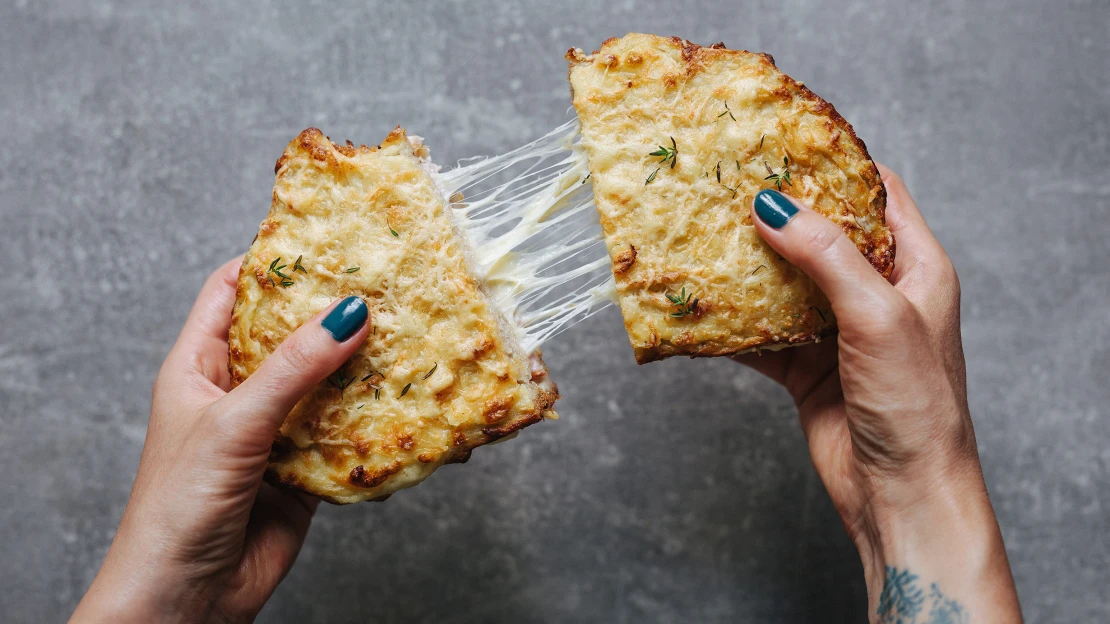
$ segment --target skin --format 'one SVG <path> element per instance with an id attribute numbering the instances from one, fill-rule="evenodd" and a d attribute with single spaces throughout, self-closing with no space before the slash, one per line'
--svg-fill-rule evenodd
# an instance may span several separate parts
<path id="1" fill-rule="evenodd" d="M 1020 622 L 1021 615 L 1005 549 L 983 478 L 967 399 L 964 358 L 960 332 L 960 285 L 951 261 L 929 229 L 903 182 L 891 171 L 879 165 L 888 193 L 887 222 L 897 241 L 897 261 L 889 282 L 876 272 L 838 227 L 795 201 L 800 210 L 781 230 L 773 229 L 751 212 L 758 231 L 776 251 L 811 277 L 829 298 L 839 325 L 838 339 L 803 348 L 734 358 L 782 384 L 794 399 L 813 463 L 862 559 L 872 621 L 888 621 L 878 609 L 889 567 L 912 571 L 926 591 L 935 582 L 978 622 Z"/>
<path id="2" fill-rule="evenodd" d="M 841 326 L 838 339 L 807 347 L 735 358 L 782 384 L 795 400 L 813 463 L 859 552 L 868 588 L 870 617 L 875 622 L 1020 622 L 1021 615 L 1002 540 L 982 476 L 966 396 L 965 373 L 959 325 L 959 284 L 950 260 L 934 238 L 901 180 L 880 166 L 889 194 L 887 220 L 898 242 L 897 264 L 889 283 L 877 273 L 837 227 L 804 207 L 779 231 L 753 216 L 753 222 L 769 245 L 813 278 L 828 296 Z M 247 622 L 254 618 L 295 561 L 318 501 L 297 493 L 274 489 L 261 482 L 271 442 L 283 419 L 301 397 L 344 362 L 366 338 L 368 323 L 344 342 L 337 342 L 319 325 L 329 308 L 294 332 L 247 381 L 231 391 L 227 365 L 227 341 L 239 258 L 218 269 L 208 280 L 155 382 L 150 424 L 132 495 L 104 564 L 72 618 L 71 622 Z M 922 591 L 919 603 L 899 601 L 908 589 Z M 898 606 L 916 610 L 912 618 L 895 619 Z"/>
<path id="3" fill-rule="evenodd" d="M 133 491 L 113 543 L 98 574 L 70 622 L 251 622 L 293 564 L 302 544 L 318 502 L 317 498 L 275 488 L 261 483 L 272 441 L 281 422 L 298 400 L 352 355 L 368 333 L 368 322 L 341 344 L 319 324 L 335 303 L 292 333 L 249 379 L 230 392 L 227 341 L 241 257 L 225 264 L 208 278 L 178 339 L 155 380 L 150 423 Z"/>

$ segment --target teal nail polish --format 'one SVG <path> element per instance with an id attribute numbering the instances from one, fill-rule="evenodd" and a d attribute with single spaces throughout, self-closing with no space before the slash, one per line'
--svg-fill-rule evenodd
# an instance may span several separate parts
<path id="1" fill-rule="evenodd" d="M 754 201 L 755 211 L 758 217 L 773 229 L 780 229 L 787 224 L 792 217 L 798 212 L 798 208 L 781 193 L 775 190 L 765 189 L 757 194 Z"/>
<path id="2" fill-rule="evenodd" d="M 342 342 L 358 331 L 365 323 L 368 317 L 368 308 L 361 298 L 353 295 L 342 300 L 324 319 L 321 324 L 333 337 L 338 342 Z"/>

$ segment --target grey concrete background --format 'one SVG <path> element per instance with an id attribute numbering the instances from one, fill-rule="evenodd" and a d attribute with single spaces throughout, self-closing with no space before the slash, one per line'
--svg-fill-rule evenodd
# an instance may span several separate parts
<path id="1" fill-rule="evenodd" d="M 152 380 L 206 273 L 248 245 L 269 204 L 273 163 L 287 141 L 311 124 L 336 137 L 374 144 L 396 123 L 427 137 L 440 162 L 511 148 L 562 121 L 569 102 L 562 54 L 570 45 L 593 49 L 606 37 L 642 30 L 773 53 L 782 68 L 834 103 L 879 158 L 902 173 L 962 275 L 970 394 L 985 469 L 1029 621 L 1108 622 L 1110 561 L 1109 272 L 1110 5 L 1097 1 L 874 2 L 788 0 L 737 2 L 564 2 L 557 3 L 449 2 L 439 3 L 3 2 L 0 6 L 0 265 L 4 293 L 0 300 L 0 609 L 6 622 L 61 621 L 94 577 L 125 503 L 142 443 Z M 322 509 L 300 560 L 260 621 L 856 622 L 866 617 L 860 565 L 811 467 L 785 393 L 730 361 L 671 361 L 637 368 L 612 309 L 550 344 L 546 357 L 564 395 L 559 422 L 543 424 L 382 504 Z"/>

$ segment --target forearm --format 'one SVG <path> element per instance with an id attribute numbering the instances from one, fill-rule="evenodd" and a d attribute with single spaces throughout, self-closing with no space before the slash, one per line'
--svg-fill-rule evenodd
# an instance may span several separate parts
<path id="1" fill-rule="evenodd" d="M 916 500 L 893 511 L 881 499 L 870 509 L 864 529 L 857 537 L 868 589 L 869 616 L 872 622 L 909 622 L 934 624 L 1006 623 L 1021 622 L 1021 614 L 1001 535 L 977 466 L 973 474 L 942 483 L 932 482 L 911 489 L 922 493 Z"/>
<path id="2" fill-rule="evenodd" d="M 148 550 L 140 548 L 132 541 L 119 534 L 92 584 L 71 618 L 70 623 L 112 622 L 124 624 L 132 622 L 184 623 L 206 621 L 206 616 L 211 609 L 211 597 L 194 583 L 188 581 L 188 575 L 159 564 L 161 557 L 155 556 Z"/>

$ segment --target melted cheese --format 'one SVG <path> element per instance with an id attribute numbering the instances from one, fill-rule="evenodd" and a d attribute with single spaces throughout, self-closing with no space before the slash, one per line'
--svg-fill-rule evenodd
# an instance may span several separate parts
<path id="1" fill-rule="evenodd" d="M 452 198 L 451 212 L 471 244 L 474 269 L 507 319 L 513 319 L 522 348 L 529 351 L 615 301 L 615 286 L 594 203 L 586 155 L 577 142 L 577 120 L 572 120 L 530 143 L 503 155 L 478 159 L 434 176 L 445 197 Z"/>

